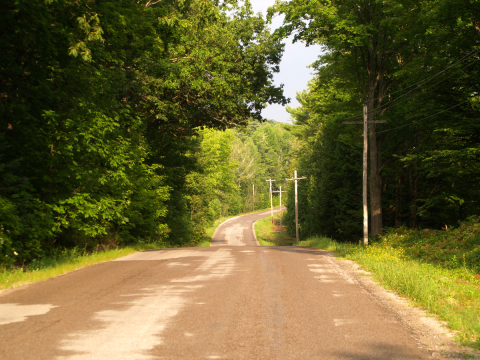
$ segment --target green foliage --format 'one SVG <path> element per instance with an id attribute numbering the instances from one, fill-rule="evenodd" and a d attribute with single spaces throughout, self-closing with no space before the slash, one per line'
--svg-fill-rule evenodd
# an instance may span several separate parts
<path id="1" fill-rule="evenodd" d="M 198 160 L 198 168 L 187 175 L 185 184 L 187 197 L 188 215 L 192 242 L 202 241 L 204 237 L 204 229 L 210 227 L 216 219 L 235 215 L 253 210 L 270 206 L 269 193 L 269 185 L 265 181 L 268 177 L 280 179 L 288 173 L 290 162 L 290 151 L 292 144 L 292 137 L 280 124 L 271 122 L 263 124 L 253 122 L 246 128 L 222 131 L 205 129 L 199 132 L 198 147 L 195 155 Z M 255 185 L 255 205 L 253 201 L 253 189 L 251 185 Z M 278 205 L 278 196 L 275 196 L 275 205 Z M 275 166 L 270 166 L 273 162 Z"/>
<path id="2" fill-rule="evenodd" d="M 304 189 L 299 192 L 301 236 L 324 235 L 343 241 L 355 241 L 361 237 L 362 211 L 362 130 L 360 126 L 342 124 L 343 120 L 353 121 L 362 119 L 362 103 L 366 102 L 369 120 L 385 120 L 387 124 L 369 125 L 369 176 L 370 230 L 379 235 L 381 228 L 400 226 L 438 228 L 466 220 L 469 216 L 478 215 L 480 196 L 478 185 L 479 123 L 478 103 L 479 83 L 479 61 L 478 2 L 462 2 L 451 0 L 414 2 L 393 0 L 361 3 L 349 0 L 318 2 L 294 0 L 278 2 L 270 11 L 286 14 L 284 26 L 276 31 L 280 37 L 295 33 L 295 40 L 321 44 L 326 50 L 313 65 L 316 73 L 307 90 L 296 95 L 302 107 L 290 110 L 295 125 L 291 131 L 301 141 L 296 165 L 301 176 L 309 176 Z M 288 223 L 293 226 L 293 208 L 289 208 Z"/>
<path id="3" fill-rule="evenodd" d="M 234 137 L 230 131 L 222 135 L 202 129 L 227 129 L 246 123 L 252 117 L 261 120 L 260 111 L 269 103 L 286 103 L 281 87 L 272 86 L 272 73 L 277 72 L 284 46 L 270 35 L 264 20 L 252 14 L 248 2 L 245 6 L 232 2 L 222 4 L 212 1 L 117 2 L 113 1 L 44 1 L 32 3 L 21 0 L 7 2 L 0 13 L 0 164 L 0 217 L 2 244 L 0 262 L 11 266 L 14 252 L 17 265 L 54 254 L 58 249 L 79 247 L 90 251 L 98 246 L 111 247 L 142 241 L 152 243 L 167 241 L 178 244 L 191 242 L 200 231 L 200 227 L 226 211 L 237 185 L 233 179 L 229 145 Z M 202 183 L 215 190 L 214 199 L 202 198 Z M 221 147 L 218 154 L 199 138 L 204 135 L 213 137 L 211 143 Z M 220 171 L 223 176 L 213 176 L 214 171 Z"/>
<path id="4" fill-rule="evenodd" d="M 335 68 L 325 67 L 320 69 L 315 79 L 309 85 L 309 90 L 298 94 L 297 98 L 302 106 L 296 109 L 288 108 L 295 124 L 291 131 L 301 142 L 296 161 L 299 176 L 305 176 L 309 178 L 298 182 L 300 237 L 303 238 L 319 234 L 342 240 L 355 241 L 361 232 L 362 216 L 361 208 L 362 194 L 361 184 L 362 174 L 361 162 L 362 144 L 358 129 L 354 127 L 346 127 L 339 122 L 339 117 L 349 110 L 353 110 L 359 104 L 353 100 L 352 83 L 336 76 Z M 295 236 L 294 199 L 293 184 L 289 184 L 288 211 L 285 217 L 291 236 Z"/>
<path id="5" fill-rule="evenodd" d="M 240 194 L 239 199 L 243 199 L 239 206 L 239 212 L 246 212 L 251 210 L 267 208 L 270 207 L 269 190 L 269 183 L 264 180 L 272 178 L 277 181 L 272 184 L 273 191 L 278 191 L 280 186 L 284 185 L 282 189 L 284 192 L 285 186 L 283 179 L 289 177 L 293 172 L 291 159 L 295 149 L 295 144 L 294 139 L 288 130 L 288 126 L 284 124 L 269 122 L 261 126 L 257 123 L 253 123 L 246 129 L 237 132 L 238 141 L 234 143 L 234 147 L 232 155 L 238 165 L 236 175 L 238 185 L 240 189 Z M 279 205 L 279 197 L 278 193 L 274 193 L 273 198 L 274 207 Z M 252 185 L 255 185 L 255 199 L 253 199 L 253 189 Z M 284 206 L 287 198 L 283 196 Z"/>
<path id="6" fill-rule="evenodd" d="M 6 199 L 0 198 L 0 215 L 3 220 L 4 218 L 4 224 L 0 224 L 0 257 L 2 258 L 2 262 L 8 265 L 12 265 L 14 261 L 14 251 L 12 248 L 12 241 L 11 236 L 16 234 L 11 231 L 17 231 L 20 227 L 20 222 L 18 217 L 16 213 L 14 205 Z"/>
<path id="7" fill-rule="evenodd" d="M 235 165 L 230 161 L 231 145 L 234 135 L 232 131 L 228 130 L 224 132 L 212 130 L 203 130 L 201 133 L 201 143 L 198 156 L 201 172 L 193 172 L 188 175 L 186 181 L 186 185 L 190 195 L 189 202 L 190 220 L 193 227 L 194 241 L 203 239 L 205 228 L 210 226 L 218 217 L 228 215 L 228 209 L 229 197 L 236 192 L 236 186 L 233 176 L 233 169 Z"/>
<path id="8" fill-rule="evenodd" d="M 468 219 L 457 227 L 444 228 L 443 230 L 430 230 L 432 229 L 419 230 L 413 229 L 409 230 L 404 227 L 397 229 L 389 229 L 383 238 L 382 242 L 396 248 L 402 248 L 410 258 L 419 259 L 450 269 L 468 268 L 476 273 L 480 273 L 480 227 L 479 218 L 475 216 Z"/>

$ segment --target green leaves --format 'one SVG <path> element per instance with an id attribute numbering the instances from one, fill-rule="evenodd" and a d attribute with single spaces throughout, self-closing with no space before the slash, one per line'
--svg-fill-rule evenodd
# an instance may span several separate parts
<path id="1" fill-rule="evenodd" d="M 219 198 L 226 204 L 239 189 L 234 177 L 235 164 L 231 157 L 232 132 L 213 132 L 207 129 L 227 129 L 245 123 L 253 116 L 258 119 L 266 103 L 285 103 L 281 88 L 272 85 L 272 73 L 277 71 L 283 48 L 269 33 L 263 19 L 252 15 L 249 3 L 242 5 L 199 0 L 158 2 L 154 1 L 127 2 L 105 1 L 46 1 L 32 4 L 22 0 L 7 7 L 0 15 L 0 131 L 10 151 L 0 150 L 0 170 L 16 163 L 0 176 L 0 197 L 14 208 L 18 221 L 11 220 L 2 211 L 0 223 L 11 230 L 11 247 L 21 251 L 21 261 L 43 256 L 56 247 L 73 246 L 92 247 L 103 241 L 117 244 L 141 240 L 153 242 L 169 239 L 181 243 L 189 242 L 205 222 L 192 220 L 192 204 L 205 202 L 210 218 L 218 215 Z M 215 199 L 207 200 L 199 195 L 204 184 L 214 190 Z M 202 146 L 195 138 L 200 132 L 208 145 Z"/>
<path id="2" fill-rule="evenodd" d="M 307 91 L 297 95 L 302 107 L 289 110 L 296 122 L 293 132 L 301 141 L 299 164 L 310 172 L 310 184 L 301 206 L 311 209 L 300 221 L 305 234 L 321 234 L 351 241 L 362 234 L 360 229 L 354 230 L 361 222 L 361 195 L 359 187 L 361 156 L 357 153 L 362 144 L 361 129 L 353 125 L 340 125 L 343 120 L 361 120 L 362 106 L 366 102 L 369 120 L 387 120 L 386 124 L 369 126 L 369 177 L 372 231 L 379 234 L 382 226 L 397 227 L 407 222 L 411 227 L 424 226 L 438 227 L 448 223 L 454 223 L 478 212 L 478 153 L 479 138 L 477 96 L 479 90 L 478 73 L 478 50 L 480 39 L 472 26 L 478 9 L 472 2 L 391 0 L 360 3 L 350 0 L 315 2 L 293 0 L 288 2 L 278 2 L 270 11 L 271 17 L 275 12 L 285 14 L 284 26 L 275 32 L 280 38 L 295 33 L 294 40 L 322 44 L 326 51 L 314 65 L 317 72 Z"/>

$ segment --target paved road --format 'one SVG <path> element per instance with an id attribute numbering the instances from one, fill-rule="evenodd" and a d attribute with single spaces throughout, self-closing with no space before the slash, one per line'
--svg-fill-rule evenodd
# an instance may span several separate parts
<path id="1" fill-rule="evenodd" d="M 260 246 L 254 234 L 253 225 L 256 221 L 270 215 L 272 211 L 263 211 L 265 212 L 256 213 L 235 217 L 228 220 L 221 224 L 216 230 L 212 239 L 211 246 L 223 246 L 227 245 L 232 246 Z M 272 212 L 275 214 L 281 211 L 278 207 Z"/>
<path id="2" fill-rule="evenodd" d="M 110 262 L 86 268 L 66 275 L 0 294 L 0 359 L 266 359 L 428 359 L 430 353 L 419 347 L 410 330 L 402 325 L 396 315 L 379 304 L 326 252 L 296 247 L 223 246 L 204 248 L 165 249 L 141 252 Z M 247 218 L 242 217 L 228 223 L 228 227 L 236 227 Z"/>

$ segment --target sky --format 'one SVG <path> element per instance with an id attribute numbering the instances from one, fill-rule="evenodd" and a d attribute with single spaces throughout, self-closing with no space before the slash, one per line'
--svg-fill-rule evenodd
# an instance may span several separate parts
<path id="1" fill-rule="evenodd" d="M 304 43 L 300 42 L 292 44 L 292 37 L 284 39 L 285 49 L 280 67 L 280 72 L 274 75 L 274 81 L 275 85 L 284 84 L 284 95 L 291 100 L 289 106 L 298 108 L 299 104 L 296 100 L 296 93 L 307 88 L 308 81 L 313 77 L 313 70 L 307 67 L 318 59 L 317 58 L 321 52 L 320 47 L 317 45 L 306 47 Z M 266 109 L 262 111 L 262 117 L 286 123 L 290 122 L 290 116 L 287 112 L 285 107 L 275 104 L 273 105 L 268 105 Z M 266 16 L 266 10 L 275 3 L 275 0 L 250 0 L 255 13 L 261 12 Z M 276 16 L 273 20 L 271 26 L 272 31 L 276 28 L 282 25 L 283 17 Z"/>

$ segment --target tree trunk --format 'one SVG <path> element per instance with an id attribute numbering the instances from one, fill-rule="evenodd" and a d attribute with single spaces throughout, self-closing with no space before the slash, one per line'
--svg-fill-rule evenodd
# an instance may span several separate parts
<path id="1" fill-rule="evenodd" d="M 416 196 L 413 196 L 410 205 L 410 228 L 416 228 L 417 226 L 416 218 L 417 214 L 417 207 L 416 200 Z"/>
<path id="2" fill-rule="evenodd" d="M 401 187 L 402 185 L 402 181 L 401 174 L 397 179 L 396 193 L 395 206 L 395 228 L 398 228 L 402 226 L 402 219 L 401 215 L 402 205 L 402 191 Z"/>
<path id="3" fill-rule="evenodd" d="M 379 166 L 378 162 L 379 156 L 377 144 L 377 138 L 375 124 L 369 124 L 369 134 L 368 132 L 369 139 L 370 177 L 369 181 L 370 199 L 371 221 L 371 227 L 370 231 L 373 236 L 378 235 L 382 235 L 383 220 L 382 217 L 382 181 L 378 170 Z M 368 121 L 374 121 L 374 115 L 372 109 L 374 108 L 375 86 L 374 81 L 370 81 L 369 88 L 369 99 L 367 103 Z"/>
<path id="4" fill-rule="evenodd" d="M 409 168 L 408 172 L 410 189 L 410 228 L 417 228 L 417 195 L 418 179 L 419 177 L 417 168 L 415 164 L 413 169 Z"/>

